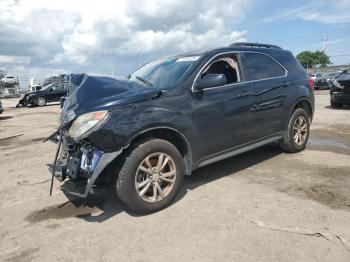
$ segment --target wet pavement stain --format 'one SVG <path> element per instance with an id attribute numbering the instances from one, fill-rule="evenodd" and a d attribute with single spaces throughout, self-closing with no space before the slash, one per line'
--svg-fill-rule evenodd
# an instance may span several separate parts
<path id="1" fill-rule="evenodd" d="M 96 213 L 101 212 L 101 209 L 97 206 L 102 206 L 105 200 L 99 199 L 93 199 L 93 200 L 81 202 L 82 201 L 68 201 L 64 203 L 57 205 L 50 206 L 40 210 L 29 213 L 25 219 L 25 220 L 33 224 L 51 219 L 63 219 L 73 217 L 78 217 L 86 215 L 90 215 Z"/>
<path id="2" fill-rule="evenodd" d="M 331 167 L 320 166 L 316 168 L 312 165 L 308 165 L 299 163 L 299 166 L 290 169 L 289 162 L 291 165 L 294 161 L 285 160 L 286 164 L 286 170 L 283 172 L 269 174 L 268 172 L 265 172 L 263 176 L 259 173 L 258 173 L 249 177 L 252 183 L 256 183 L 265 185 L 275 189 L 276 190 L 294 197 L 302 198 L 311 200 L 327 206 L 333 209 L 340 209 L 350 211 L 350 188 L 343 185 L 350 185 L 350 168 L 346 166 L 342 167 Z M 290 175 L 294 172 L 303 172 L 300 170 L 305 170 L 303 179 L 296 180 Z"/>

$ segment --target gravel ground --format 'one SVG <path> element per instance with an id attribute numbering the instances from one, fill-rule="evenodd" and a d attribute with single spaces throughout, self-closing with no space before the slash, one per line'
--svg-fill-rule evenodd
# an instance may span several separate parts
<path id="1" fill-rule="evenodd" d="M 53 196 L 49 197 L 49 174 L 46 165 L 52 161 L 55 150 L 55 144 L 41 142 L 55 130 L 60 109 L 58 105 L 52 105 L 41 108 L 14 108 L 17 100 L 2 100 L 6 111 L 0 117 L 0 261 L 214 261 L 350 261 L 350 107 L 336 110 L 329 107 L 329 95 L 327 91 L 316 91 L 316 112 L 307 149 L 299 154 L 283 154 L 276 145 L 270 145 L 220 162 L 196 171 L 191 177 L 186 178 L 184 187 L 173 205 L 157 213 L 145 216 L 138 216 L 128 210 L 110 193 L 94 196 L 86 200 L 68 199 L 59 189 L 60 184 L 56 181 Z"/>

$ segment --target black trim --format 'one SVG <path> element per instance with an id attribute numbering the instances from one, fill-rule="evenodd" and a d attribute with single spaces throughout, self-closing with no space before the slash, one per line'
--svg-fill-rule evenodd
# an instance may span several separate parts
<path id="1" fill-rule="evenodd" d="M 198 167 L 202 167 L 222 160 L 231 157 L 251 150 L 262 146 L 281 139 L 284 137 L 285 133 L 284 131 L 281 131 L 260 139 L 232 148 L 223 151 L 204 158 L 199 161 Z"/>

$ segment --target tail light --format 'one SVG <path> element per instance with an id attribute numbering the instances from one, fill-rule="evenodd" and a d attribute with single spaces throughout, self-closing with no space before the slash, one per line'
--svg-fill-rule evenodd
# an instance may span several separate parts
<path id="1" fill-rule="evenodd" d="M 310 90 L 314 91 L 314 80 L 311 78 L 309 78 L 309 86 Z"/>

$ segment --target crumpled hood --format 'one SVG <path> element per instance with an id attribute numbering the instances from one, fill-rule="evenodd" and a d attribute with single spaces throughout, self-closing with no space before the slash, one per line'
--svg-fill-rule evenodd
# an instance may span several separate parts
<path id="1" fill-rule="evenodd" d="M 76 74 L 72 76 L 71 85 L 69 92 L 69 96 L 66 100 L 60 118 L 61 122 L 69 122 L 77 116 L 89 112 L 101 110 L 108 110 L 116 106 L 124 105 L 137 102 L 155 97 L 159 94 L 159 90 L 154 88 L 147 87 L 124 78 L 117 78 L 102 76 L 94 76 L 86 74 Z"/>
<path id="2" fill-rule="evenodd" d="M 41 90 L 36 90 L 38 91 L 33 91 L 25 93 L 25 96 L 36 95 L 44 92 Z"/>

